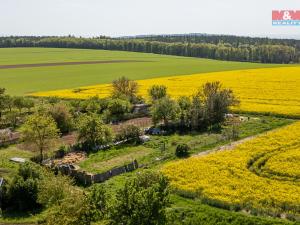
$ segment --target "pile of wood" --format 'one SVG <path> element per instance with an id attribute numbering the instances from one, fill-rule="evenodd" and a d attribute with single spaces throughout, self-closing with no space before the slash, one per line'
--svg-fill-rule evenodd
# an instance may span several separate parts
<path id="1" fill-rule="evenodd" d="M 79 152 L 73 152 L 69 153 L 62 158 L 63 159 L 54 160 L 54 164 L 58 165 L 59 164 L 75 164 L 86 159 L 87 156 L 85 152 L 77 151 Z"/>

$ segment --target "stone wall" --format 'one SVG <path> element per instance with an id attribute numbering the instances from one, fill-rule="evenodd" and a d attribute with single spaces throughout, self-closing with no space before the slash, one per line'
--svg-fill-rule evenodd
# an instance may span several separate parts
<path id="1" fill-rule="evenodd" d="M 54 169 L 57 172 L 59 172 L 65 175 L 68 175 L 72 177 L 78 182 L 84 185 L 88 186 L 94 183 L 100 183 L 105 181 L 112 177 L 128 172 L 134 171 L 134 170 L 138 169 L 138 163 L 135 159 L 134 161 L 126 165 L 114 168 L 108 171 L 101 173 L 97 174 L 93 174 L 83 171 L 82 171 L 78 168 L 77 168 L 72 165 L 68 164 L 64 164 L 56 166 Z"/>

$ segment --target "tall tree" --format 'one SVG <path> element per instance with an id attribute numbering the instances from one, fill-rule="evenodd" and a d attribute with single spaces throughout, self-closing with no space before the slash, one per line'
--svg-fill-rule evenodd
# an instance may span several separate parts
<path id="1" fill-rule="evenodd" d="M 153 103 L 151 110 L 152 119 L 155 125 L 156 124 L 158 123 L 162 120 L 164 122 L 164 126 L 167 127 L 168 127 L 169 123 L 169 121 L 174 120 L 177 118 L 178 114 L 178 107 L 177 102 L 168 97 L 164 97 L 164 98 L 158 100 Z"/>
<path id="2" fill-rule="evenodd" d="M 113 89 L 112 96 L 115 98 L 127 98 L 130 102 L 134 102 L 137 97 L 138 87 L 138 86 L 137 82 L 130 80 L 127 78 L 123 76 L 123 77 L 113 81 L 112 85 Z"/>
<path id="3" fill-rule="evenodd" d="M 151 97 L 152 101 L 154 101 L 158 100 L 167 96 L 167 87 L 163 85 L 153 85 L 153 87 L 152 85 L 148 91 L 149 96 Z"/>
<path id="4" fill-rule="evenodd" d="M 100 145 L 104 145 L 110 143 L 112 140 L 112 132 L 111 128 L 104 124 L 99 116 L 93 114 L 91 115 L 84 115 L 79 119 L 78 126 L 78 140 L 82 142 L 92 149 L 91 150 L 95 149 L 96 147 Z"/>
<path id="5" fill-rule="evenodd" d="M 11 109 L 11 97 L 5 93 L 6 91 L 6 89 L 4 88 L 0 88 L 0 120 L 2 117 L 2 115 L 5 110 L 9 108 Z"/>
<path id="6" fill-rule="evenodd" d="M 40 154 L 40 162 L 44 161 L 43 160 L 44 151 L 49 150 L 52 145 L 53 147 L 53 145 L 59 136 L 59 130 L 54 120 L 51 116 L 39 114 L 37 113 L 32 115 L 28 116 L 25 122 L 21 128 L 22 137 L 25 142 L 29 143 L 34 145 L 39 152 Z"/>
<path id="7" fill-rule="evenodd" d="M 64 134 L 70 132 L 73 126 L 73 118 L 68 107 L 65 104 L 59 103 L 50 107 L 49 112 L 49 113 L 53 118 L 57 124 L 58 128 L 59 128 L 60 132 Z"/>
<path id="8" fill-rule="evenodd" d="M 224 121 L 225 117 L 225 114 L 229 112 L 229 107 L 238 104 L 239 102 L 234 95 L 232 91 L 233 90 L 221 88 L 223 87 L 222 86 L 220 82 L 211 82 L 213 83 L 207 82 L 209 83 L 204 84 L 199 94 L 203 96 L 203 100 L 205 105 L 206 115 L 209 125 L 219 124 Z"/>
<path id="9" fill-rule="evenodd" d="M 124 187 L 120 189 L 117 193 L 116 200 L 113 205 L 111 215 L 110 213 L 111 224 L 138 225 L 161 225 L 166 224 L 166 208 L 169 204 L 169 191 L 168 182 L 166 178 L 160 174 L 153 172 L 148 171 L 138 174 L 134 179 L 126 181 Z"/>

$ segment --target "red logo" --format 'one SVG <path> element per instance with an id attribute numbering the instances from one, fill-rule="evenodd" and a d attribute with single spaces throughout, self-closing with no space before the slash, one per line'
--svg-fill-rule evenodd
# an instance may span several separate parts
<path id="1" fill-rule="evenodd" d="M 300 10 L 273 10 L 272 13 L 272 19 L 273 21 L 280 20 L 300 20 Z"/>

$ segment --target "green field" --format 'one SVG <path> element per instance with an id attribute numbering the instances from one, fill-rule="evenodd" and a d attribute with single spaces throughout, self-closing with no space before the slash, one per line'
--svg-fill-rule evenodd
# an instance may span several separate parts
<path id="1" fill-rule="evenodd" d="M 103 64 L 81 65 L 68 65 L 7 69 L 0 69 L 0 86 L 6 88 L 9 94 L 17 95 L 21 95 L 39 91 L 44 91 L 61 89 L 105 83 L 108 83 L 121 76 L 126 76 L 132 79 L 143 79 L 167 76 L 209 72 L 256 68 L 277 67 L 282 65 L 233 62 L 204 59 L 173 56 L 168 56 L 152 54 L 128 52 L 97 50 L 65 49 L 45 48 L 2 48 L 0 51 L 0 65 L 30 64 L 43 63 L 51 63 L 72 62 L 106 60 L 140 60 L 148 62 L 136 62 Z"/>

